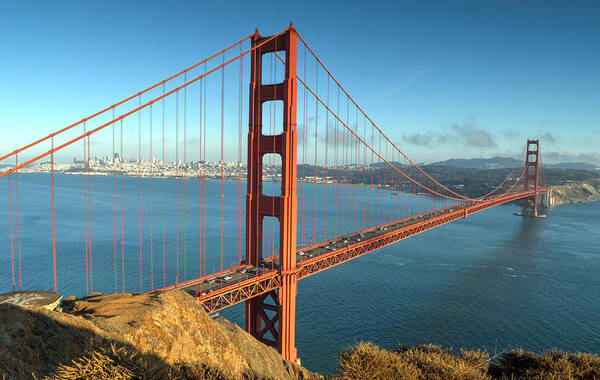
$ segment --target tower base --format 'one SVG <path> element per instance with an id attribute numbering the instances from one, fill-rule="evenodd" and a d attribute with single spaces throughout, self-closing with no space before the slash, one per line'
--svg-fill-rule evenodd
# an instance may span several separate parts
<path id="1" fill-rule="evenodd" d="M 535 214 L 521 212 L 517 212 L 513 214 L 515 215 L 525 217 L 542 218 L 546 218 L 547 215 L 543 214 L 533 215 Z"/>

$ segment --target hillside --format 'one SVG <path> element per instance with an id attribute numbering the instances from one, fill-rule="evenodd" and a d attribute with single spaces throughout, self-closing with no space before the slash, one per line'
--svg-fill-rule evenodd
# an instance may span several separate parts
<path id="1" fill-rule="evenodd" d="M 593 179 L 588 181 L 576 182 L 570 182 L 560 185 L 553 186 L 552 191 L 553 205 L 567 204 L 587 202 L 596 201 L 600 200 L 600 179 Z"/>
<path id="2" fill-rule="evenodd" d="M 297 365 L 284 361 L 275 350 L 259 342 L 237 326 L 221 318 L 211 319 L 192 297 L 183 292 L 172 291 L 160 294 L 142 295 L 120 294 L 96 296 L 64 304 L 63 312 L 34 308 L 28 309 L 0 303 L 0 379 L 39 379 L 45 376 L 50 379 L 96 378 L 137 378 L 160 379 L 180 378 L 267 379 L 317 379 L 321 377 Z"/>
<path id="3" fill-rule="evenodd" d="M 505 157 L 494 157 L 492 158 L 482 158 L 460 159 L 450 159 L 443 161 L 437 162 L 430 165 L 439 166 L 446 166 L 462 168 L 479 169 L 496 169 L 511 168 L 521 162 L 513 158 Z"/>
<path id="4" fill-rule="evenodd" d="M 453 159 L 449 159 L 431 164 L 431 165 L 442 166 L 448 166 L 461 168 L 482 169 L 494 169 L 511 168 L 521 162 L 513 158 L 505 157 L 494 157 L 490 158 Z M 544 163 L 544 167 L 569 170 L 582 170 L 595 171 L 599 170 L 598 165 L 582 162 L 563 162 L 561 163 L 554 163 L 552 164 Z"/>
<path id="5" fill-rule="evenodd" d="M 93 379 L 166 379 L 323 379 L 323 377 L 300 366 L 284 361 L 275 350 L 262 344 L 235 325 L 221 318 L 210 318 L 186 292 L 172 291 L 160 294 L 143 295 L 121 294 L 91 296 L 83 299 L 64 302 L 62 310 L 50 311 L 40 308 L 24 308 L 0 303 L 0 379 Z M 485 351 L 444 349 L 436 345 L 402 346 L 392 350 L 382 349 L 371 343 L 359 343 L 339 351 L 336 371 L 328 378 L 341 380 L 386 379 L 573 379 L 577 380 L 600 378 L 600 359 L 599 355 L 554 351 L 538 354 L 517 350 L 504 352 L 492 357 Z"/>
<path id="6" fill-rule="evenodd" d="M 478 197 L 495 189 L 511 172 L 512 168 L 469 168 L 453 166 L 443 166 L 435 164 L 422 166 L 424 170 L 438 181 L 454 191 L 468 197 Z M 327 177 L 341 183 L 362 184 L 368 184 L 379 181 L 384 185 L 398 189 L 406 189 L 409 184 L 408 180 L 400 177 L 396 171 L 387 164 L 376 164 L 372 167 L 331 169 L 326 171 L 324 167 L 308 165 L 298 165 L 298 176 L 300 180 L 304 173 L 312 179 L 315 174 L 322 178 Z M 557 186 L 570 185 L 577 183 L 593 182 L 600 179 L 600 170 L 582 170 L 545 167 L 541 175 L 541 182 L 545 181 L 548 186 L 553 188 Z M 562 198 L 558 204 L 588 201 L 588 198 L 581 197 L 575 192 L 565 192 L 564 197 L 574 196 L 570 199 Z M 414 169 L 395 163 L 397 167 L 414 177 Z M 513 178 L 518 177 L 523 172 L 523 167 L 515 169 L 513 173 Z M 422 174 L 416 177 L 421 178 Z"/>
<path id="7" fill-rule="evenodd" d="M 509 175 L 511 169 L 472 169 L 442 166 L 428 166 L 424 169 L 442 183 L 464 195 L 471 196 L 477 196 L 485 194 L 493 189 Z M 582 184 L 591 183 L 596 183 L 600 178 L 600 172 L 582 170 L 551 168 L 544 168 L 543 176 L 548 186 L 552 188 L 554 195 L 556 188 L 560 192 L 559 198 L 555 198 L 555 205 L 566 203 L 575 203 L 593 200 L 593 199 L 580 195 L 585 191 L 582 187 L 589 186 Z M 565 186 L 575 189 L 579 188 L 583 189 L 579 191 L 567 191 L 559 190 Z"/>

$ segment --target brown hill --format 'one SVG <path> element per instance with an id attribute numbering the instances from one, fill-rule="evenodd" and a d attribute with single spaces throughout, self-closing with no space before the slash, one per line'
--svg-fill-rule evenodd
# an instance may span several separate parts
<path id="1" fill-rule="evenodd" d="M 7 379 L 31 379 L 46 376 L 50 378 L 212 378 L 303 379 L 322 378 L 300 366 L 283 360 L 275 350 L 259 342 L 237 326 L 221 318 L 211 319 L 187 293 L 176 291 L 157 294 L 136 295 L 128 294 L 101 295 L 67 303 L 62 311 L 50 311 L 38 308 L 24 308 L 8 305 L 0 305 L 0 372 Z"/>
<path id="2" fill-rule="evenodd" d="M 54 311 L 33 307 L 29 308 L 0 304 L 0 379 L 199 379 L 323 379 L 321 375 L 313 373 L 298 365 L 284 361 L 275 350 L 262 344 L 235 325 L 221 318 L 212 319 L 187 293 L 172 291 L 167 293 L 144 295 L 120 294 L 95 296 L 63 303 L 63 310 Z M 331 379 L 474 379 L 488 380 L 497 379 L 600 379 L 600 357 L 594 354 L 572 353 L 554 351 L 538 354 L 517 350 L 504 352 L 492 358 L 486 352 L 478 350 L 461 350 L 457 352 L 434 345 L 418 346 L 401 346 L 393 350 L 384 350 L 370 343 L 360 343 L 339 352 L 338 367 Z"/>
<path id="3" fill-rule="evenodd" d="M 571 182 L 556 186 L 552 186 L 552 191 L 553 205 L 567 204 L 587 202 L 596 201 L 600 200 L 600 179 L 591 180 L 578 182 Z"/>

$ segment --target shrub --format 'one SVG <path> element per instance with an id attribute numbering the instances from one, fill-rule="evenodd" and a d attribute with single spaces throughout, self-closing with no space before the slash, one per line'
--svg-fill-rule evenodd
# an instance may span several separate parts
<path id="1" fill-rule="evenodd" d="M 490 379 L 486 372 L 489 358 L 486 352 L 462 350 L 460 356 L 453 355 L 451 350 L 444 350 L 440 346 L 430 345 L 412 347 L 406 346 L 400 346 L 396 351 L 387 351 L 380 348 L 371 343 L 360 343 L 342 351 L 338 357 L 338 370 L 334 377 L 341 379 L 461 379 Z"/>
<path id="2" fill-rule="evenodd" d="M 45 378 L 47 380 L 82 380 L 86 379 L 95 380 L 113 379 L 118 380 L 143 379 L 207 379 L 216 380 L 226 378 L 219 370 L 202 365 L 194 365 L 180 364 L 170 365 L 153 356 L 142 355 L 130 347 L 118 347 L 111 345 L 100 349 L 90 352 L 68 364 L 61 364 L 55 373 Z"/>
<path id="3" fill-rule="evenodd" d="M 540 354 L 537 354 L 519 349 L 507 352 L 503 354 L 498 362 L 491 365 L 489 371 L 494 377 L 502 379 L 522 378 L 529 379 L 571 379 L 575 380 L 600 379 L 600 358 L 598 355 L 581 353 L 570 353 L 554 350 Z"/>
<path id="4" fill-rule="evenodd" d="M 551 379 L 572 380 L 600 380 L 600 357 L 594 354 L 576 353 L 568 353 L 555 350 L 539 354 L 518 350 L 503 352 L 498 358 L 491 359 L 486 351 L 461 349 L 458 354 L 451 349 L 444 349 L 440 346 L 434 345 L 408 346 L 401 345 L 394 351 L 383 350 L 371 343 L 361 343 L 342 350 L 338 357 L 338 369 L 333 378 L 346 380 L 357 379 L 417 379 L 440 380 L 444 379 L 467 380 L 486 380 L 490 379 L 509 380 L 518 379 L 541 380 Z"/>

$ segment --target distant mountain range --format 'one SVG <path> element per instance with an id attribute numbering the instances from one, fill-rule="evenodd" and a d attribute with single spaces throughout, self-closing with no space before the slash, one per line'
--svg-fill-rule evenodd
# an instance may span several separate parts
<path id="1" fill-rule="evenodd" d="M 429 165 L 444 166 L 448 166 L 461 168 L 484 169 L 494 169 L 511 168 L 515 166 L 519 161 L 513 158 L 505 157 L 494 157 L 490 158 L 452 159 L 433 163 Z M 581 162 L 565 162 L 567 163 L 548 164 L 544 164 L 545 167 L 564 169 L 598 171 L 600 168 L 592 164 Z"/>

